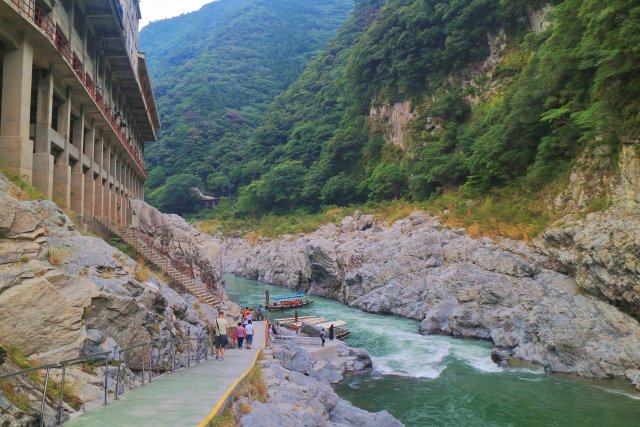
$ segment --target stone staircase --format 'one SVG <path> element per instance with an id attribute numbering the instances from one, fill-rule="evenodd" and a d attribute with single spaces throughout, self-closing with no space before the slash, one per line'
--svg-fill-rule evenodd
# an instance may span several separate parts
<path id="1" fill-rule="evenodd" d="M 116 224 L 104 218 L 99 218 L 98 222 L 112 233 L 117 236 L 130 246 L 134 248 L 141 253 L 146 262 L 154 266 L 165 274 L 168 279 L 196 297 L 201 302 L 215 307 L 219 305 L 222 300 L 221 295 L 206 288 L 203 284 L 196 282 L 189 271 L 183 271 L 177 268 L 169 257 L 163 254 L 159 251 L 155 247 L 144 240 L 141 235 L 137 234 L 129 228 Z"/>

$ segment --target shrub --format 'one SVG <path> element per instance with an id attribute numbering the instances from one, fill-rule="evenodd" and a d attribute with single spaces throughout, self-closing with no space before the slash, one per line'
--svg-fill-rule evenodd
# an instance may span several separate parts
<path id="1" fill-rule="evenodd" d="M 22 369 L 28 369 L 32 367 L 32 364 L 27 359 L 20 349 L 11 345 L 7 345 L 9 346 L 5 346 L 7 353 L 8 359 L 12 362 L 17 365 Z"/>
<path id="2" fill-rule="evenodd" d="M 30 400 L 28 396 L 19 392 L 16 388 L 15 385 L 7 381 L 0 382 L 0 392 L 15 406 L 22 411 L 27 411 L 29 408 Z"/>
<path id="3" fill-rule="evenodd" d="M 52 266 L 58 266 L 69 254 L 68 249 L 63 246 L 50 246 L 47 251 L 46 255 L 47 259 Z"/>
<path id="4" fill-rule="evenodd" d="M 6 169 L 0 169 L 0 173 L 4 174 L 7 178 L 15 186 L 9 189 L 9 194 L 13 197 L 21 201 L 32 200 L 42 200 L 46 197 L 32 185 L 28 177 L 7 171 Z"/>
<path id="5" fill-rule="evenodd" d="M 148 282 L 151 276 L 151 270 L 146 266 L 142 260 L 138 260 L 133 275 L 135 279 L 141 282 Z"/>

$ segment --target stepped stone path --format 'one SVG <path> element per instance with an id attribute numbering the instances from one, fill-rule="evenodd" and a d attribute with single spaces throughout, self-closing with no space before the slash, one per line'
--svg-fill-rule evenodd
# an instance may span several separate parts
<path id="1" fill-rule="evenodd" d="M 221 400 L 225 398 L 228 390 L 251 365 L 259 349 L 264 347 L 266 322 L 255 322 L 255 331 L 253 349 L 237 349 L 227 350 L 223 362 L 212 358 L 197 365 L 186 368 L 172 374 L 161 376 L 146 384 L 121 396 L 119 400 L 90 411 L 71 420 L 63 425 L 71 427 L 127 426 L 136 427 L 144 426 L 167 427 L 179 426 L 194 427 L 202 423 Z"/>
<path id="2" fill-rule="evenodd" d="M 172 281 L 180 285 L 203 303 L 216 307 L 222 300 L 221 296 L 213 293 L 206 289 L 202 285 L 195 282 L 188 272 L 182 272 L 172 265 L 171 260 L 166 256 L 161 254 L 152 246 L 150 246 L 143 240 L 141 236 L 137 235 L 130 229 L 117 224 L 113 224 L 108 218 L 98 218 L 98 222 L 112 233 L 119 237 L 126 243 L 140 252 L 146 260 L 160 270 Z"/>

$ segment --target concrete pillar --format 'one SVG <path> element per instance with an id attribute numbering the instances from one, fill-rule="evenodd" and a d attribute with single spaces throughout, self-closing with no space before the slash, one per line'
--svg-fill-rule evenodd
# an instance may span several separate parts
<path id="1" fill-rule="evenodd" d="M 65 103 L 60 106 L 57 120 L 58 124 L 57 128 L 60 135 L 62 135 L 65 141 L 65 148 L 62 152 L 57 154 L 55 158 L 53 184 L 53 198 L 56 203 L 64 209 L 71 209 L 71 168 L 69 162 L 69 136 L 71 131 L 70 127 L 71 119 L 71 107 L 72 97 L 68 91 Z"/>
<path id="2" fill-rule="evenodd" d="M 104 209 L 105 213 L 105 217 L 111 219 L 112 217 L 112 185 L 110 182 L 112 172 L 111 166 L 113 161 L 112 156 L 111 146 L 107 145 L 106 154 L 104 162 L 105 166 L 106 176 L 103 178 L 106 178 L 105 195 Z"/>
<path id="3" fill-rule="evenodd" d="M 113 180 L 113 185 L 112 183 L 110 194 L 111 200 L 111 204 L 110 208 L 111 212 L 110 218 L 115 222 L 117 222 L 117 211 L 118 213 L 117 206 L 118 206 L 117 199 L 117 189 L 118 185 L 117 180 L 117 163 L 118 165 L 117 155 L 114 153 L 112 153 L 112 161 L 111 166 L 110 175 Z"/>
<path id="4" fill-rule="evenodd" d="M 83 107 L 81 107 L 80 117 L 74 121 L 72 130 L 73 134 L 73 144 L 78 151 L 78 160 L 71 166 L 71 209 L 81 216 L 83 215 L 84 205 L 84 183 L 85 183 L 83 171 L 83 156 L 85 119 Z"/>
<path id="5" fill-rule="evenodd" d="M 124 192 L 124 173 L 123 175 L 124 168 L 124 164 L 122 158 L 120 156 L 117 170 L 118 172 L 118 179 L 119 183 L 118 194 L 118 204 L 117 209 L 118 221 L 120 225 L 123 225 L 124 203 L 125 199 Z"/>
<path id="6" fill-rule="evenodd" d="M 128 168 L 127 164 L 123 164 L 123 169 L 122 174 L 123 178 L 123 182 L 122 189 L 123 187 L 122 209 L 122 218 L 123 224 L 127 225 L 128 207 Z"/>
<path id="7" fill-rule="evenodd" d="M 84 198 L 83 205 L 85 214 L 90 217 L 94 217 L 95 207 L 95 176 L 94 161 L 95 155 L 94 151 L 95 147 L 95 135 L 96 137 L 94 122 L 92 119 L 91 129 L 84 134 L 84 151 L 89 160 L 90 168 L 84 172 Z"/>
<path id="8" fill-rule="evenodd" d="M 52 70 L 41 71 L 38 82 L 37 114 L 36 123 L 36 127 L 35 148 L 33 156 L 33 185 L 49 199 L 53 199 L 54 158 L 51 152 L 51 132 L 52 116 L 53 94 L 53 77 Z"/>
<path id="9" fill-rule="evenodd" d="M 94 216 L 96 218 L 102 218 L 104 215 L 104 194 L 103 196 L 104 186 L 102 173 L 104 149 L 104 138 L 101 132 L 100 137 L 96 137 L 94 149 L 94 160 L 96 163 L 98 169 L 94 172 L 98 174 L 94 184 L 95 188 L 94 201 L 95 199 Z"/>
<path id="10" fill-rule="evenodd" d="M 102 177 L 103 181 L 103 218 L 110 218 L 110 192 L 109 175 L 111 159 L 110 150 L 110 146 L 106 140 L 103 150 L 103 165 L 104 173 Z"/>
<path id="11" fill-rule="evenodd" d="M 16 50 L 5 50 L 3 57 L 3 76 L 2 97 L 0 128 L 0 167 L 4 168 L 9 172 L 26 176 L 31 182 L 33 161 L 33 143 L 29 138 L 33 56 L 33 47 L 26 41 L 22 41 Z"/>

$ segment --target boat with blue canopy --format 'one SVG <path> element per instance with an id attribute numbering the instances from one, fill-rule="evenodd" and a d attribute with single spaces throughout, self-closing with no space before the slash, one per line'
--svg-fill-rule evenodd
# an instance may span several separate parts
<path id="1" fill-rule="evenodd" d="M 282 310 L 295 309 L 307 306 L 314 302 L 305 294 L 294 294 L 292 295 L 278 296 L 274 296 L 269 299 L 271 300 L 267 305 L 268 310 Z"/>

